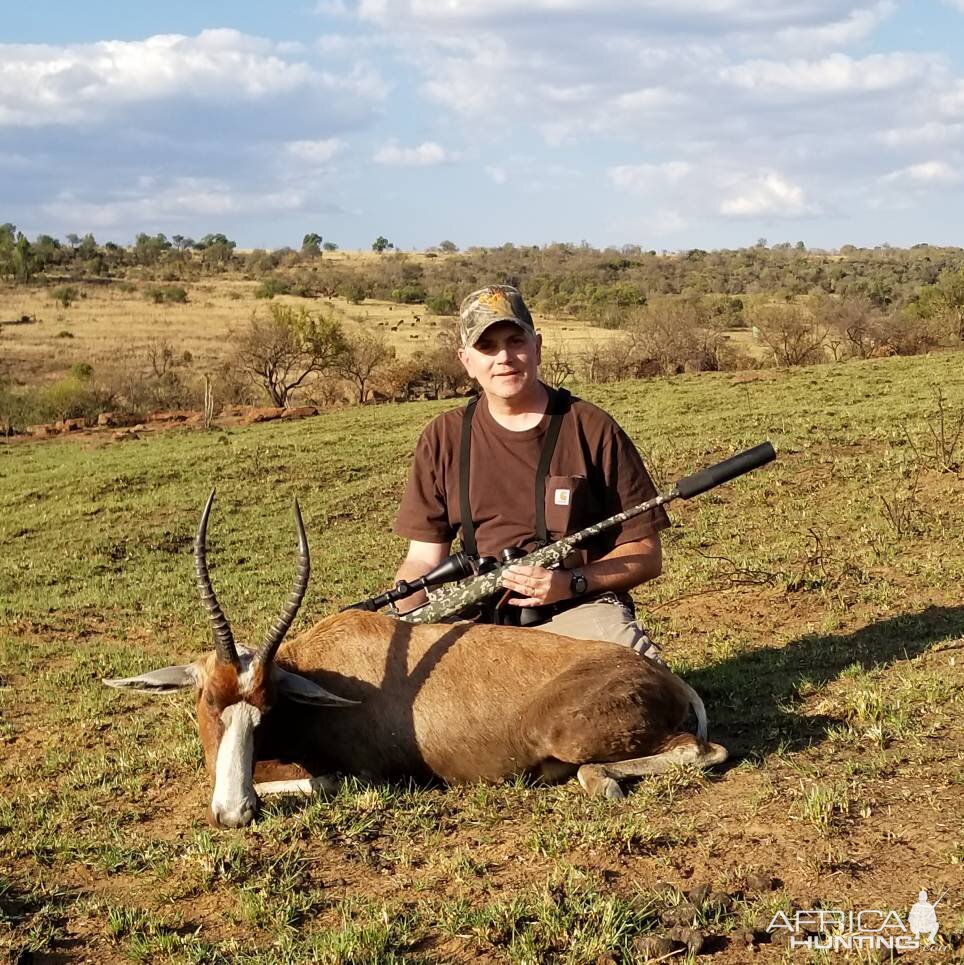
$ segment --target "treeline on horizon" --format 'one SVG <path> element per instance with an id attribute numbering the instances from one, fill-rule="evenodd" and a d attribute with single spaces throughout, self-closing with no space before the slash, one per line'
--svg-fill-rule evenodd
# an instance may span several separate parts
<path id="1" fill-rule="evenodd" d="M 338 295 L 354 305 L 374 298 L 425 307 L 427 315 L 453 316 L 466 293 L 490 282 L 519 286 L 532 310 L 618 331 L 618 337 L 591 339 L 577 352 L 561 340 L 543 350 L 542 378 L 557 386 L 572 378 L 591 383 L 695 372 L 790 366 L 960 348 L 964 340 L 964 249 L 926 245 L 817 251 L 786 243 L 727 250 L 658 253 L 630 245 L 600 250 L 583 243 L 459 249 L 450 240 L 420 254 L 399 252 L 384 235 L 375 239 L 370 257 L 333 257 L 338 246 L 311 232 L 298 248 L 244 251 L 222 233 L 200 238 L 139 234 L 133 245 L 99 244 L 92 235 L 28 239 L 11 224 L 0 225 L 0 280 L 21 288 L 42 287 L 65 311 L 86 286 L 109 286 L 165 304 L 191 301 L 191 285 L 216 277 L 254 282 L 249 294 L 268 302 L 268 312 L 256 308 L 217 364 L 199 369 L 189 354 L 159 337 L 135 357 L 97 362 L 62 352 L 60 379 L 19 377 L 15 359 L 0 360 L 0 430 L 5 434 L 76 418 L 92 422 L 108 411 L 113 419 L 135 424 L 149 411 L 270 402 L 280 408 L 296 402 L 322 406 L 392 399 L 400 401 L 465 394 L 471 388 L 455 353 L 454 323 L 443 322 L 433 348 L 400 357 L 385 330 L 345 327 L 331 299 Z M 275 298 L 281 294 L 301 297 L 301 305 Z"/>
<path id="2" fill-rule="evenodd" d="M 632 245 L 597 250 L 585 242 L 524 246 L 508 243 L 496 248 L 473 247 L 461 252 L 450 240 L 415 257 L 394 248 L 382 235 L 371 244 L 379 258 L 337 260 L 326 256 L 339 247 L 316 233 L 306 234 L 300 248 L 242 251 L 223 233 L 209 233 L 197 241 L 181 235 L 139 234 L 133 244 L 98 243 L 92 234 L 69 236 L 63 241 L 43 233 L 31 241 L 10 223 L 0 225 L 0 277 L 19 284 L 125 280 L 184 282 L 229 273 L 260 281 L 262 298 L 287 293 L 309 298 L 340 296 L 355 304 L 369 298 L 412 304 L 423 303 L 435 314 L 454 314 L 461 298 L 475 287 L 494 282 L 517 284 L 535 311 L 573 315 L 607 327 L 620 327 L 624 310 L 637 308 L 653 298 L 764 295 L 789 302 L 804 295 L 862 299 L 878 310 L 906 310 L 929 313 L 936 296 L 964 277 L 964 248 L 918 244 L 906 249 L 883 245 L 870 249 L 846 245 L 835 251 L 808 250 L 802 242 L 767 245 L 764 239 L 747 248 L 659 253 Z M 720 301 L 719 312 L 732 313 L 735 307 Z"/>

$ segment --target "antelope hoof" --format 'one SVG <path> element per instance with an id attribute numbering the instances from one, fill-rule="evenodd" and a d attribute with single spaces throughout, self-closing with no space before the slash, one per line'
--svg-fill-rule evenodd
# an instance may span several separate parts
<path id="1" fill-rule="evenodd" d="M 625 796 L 617 781 L 609 777 L 600 765 L 584 765 L 576 772 L 580 784 L 590 797 L 604 797 L 611 800 L 621 800 Z"/>
<path id="2" fill-rule="evenodd" d="M 729 754 L 726 748 L 719 744 L 708 742 L 700 756 L 699 763 L 701 767 L 710 767 L 725 762 L 728 758 Z"/>

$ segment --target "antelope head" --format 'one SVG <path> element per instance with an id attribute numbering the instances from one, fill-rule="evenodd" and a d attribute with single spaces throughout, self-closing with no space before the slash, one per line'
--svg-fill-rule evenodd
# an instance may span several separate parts
<path id="1" fill-rule="evenodd" d="M 214 652 L 190 664 L 164 667 L 132 678 L 103 680 L 106 685 L 156 694 L 193 686 L 197 691 L 197 724 L 208 770 L 215 780 L 209 815 L 216 825 L 235 828 L 249 825 L 257 814 L 259 802 L 253 779 L 255 759 L 255 733 L 280 696 L 317 707 L 349 706 L 358 703 L 332 694 L 308 678 L 278 667 L 273 660 L 301 605 L 310 576 L 310 558 L 306 534 L 297 500 L 294 507 L 299 546 L 298 568 L 289 599 L 267 633 L 258 651 L 237 648 L 229 622 L 219 605 L 209 577 L 206 559 L 206 529 L 214 498 L 213 490 L 204 508 L 193 549 L 200 598 L 211 622 L 215 646 Z"/>

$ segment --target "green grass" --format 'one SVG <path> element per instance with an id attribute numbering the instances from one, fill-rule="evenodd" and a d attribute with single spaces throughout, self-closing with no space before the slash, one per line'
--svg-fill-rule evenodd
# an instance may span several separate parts
<path id="1" fill-rule="evenodd" d="M 684 770 L 638 784 L 624 803 L 589 801 L 575 785 L 426 788 L 345 781 L 329 801 L 274 800 L 256 825 L 242 833 L 215 832 L 203 824 L 208 795 L 189 697 L 150 699 L 107 690 L 98 681 L 194 657 L 210 644 L 194 587 L 190 546 L 200 509 L 212 485 L 218 493 L 208 537 L 212 578 L 240 642 L 256 642 L 286 597 L 296 562 L 291 500 L 301 502 L 313 554 L 313 578 L 295 629 L 389 585 L 405 544 L 390 529 L 418 432 L 447 402 L 350 409 L 298 423 L 225 431 L 178 431 L 121 444 L 61 441 L 0 446 L 0 948 L 14 958 L 27 952 L 82 955 L 98 960 L 399 962 L 468 960 L 593 962 L 631 960 L 634 939 L 658 929 L 659 879 L 685 890 L 706 880 L 737 893 L 731 908 L 700 907 L 700 922 L 712 933 L 753 926 L 801 893 L 853 906 L 906 908 L 923 882 L 952 881 L 964 857 L 954 817 L 964 804 L 960 728 L 964 653 L 964 487 L 953 458 L 924 447 L 940 403 L 947 413 L 964 412 L 964 356 L 951 354 L 811 368 L 750 381 L 719 374 L 581 388 L 581 394 L 614 412 L 664 484 L 767 437 L 781 453 L 775 465 L 672 509 L 664 575 L 636 597 L 672 663 L 702 693 L 714 736 L 731 747 L 735 766 L 721 776 Z M 741 879 L 755 870 L 781 878 L 783 890 L 739 896 Z M 964 909 L 964 893 L 945 898 L 949 923 Z M 740 952 L 723 950 L 714 960 L 740 962 Z"/>

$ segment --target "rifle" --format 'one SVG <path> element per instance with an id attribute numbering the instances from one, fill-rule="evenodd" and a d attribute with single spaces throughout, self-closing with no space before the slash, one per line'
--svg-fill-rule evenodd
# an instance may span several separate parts
<path id="1" fill-rule="evenodd" d="M 767 441 L 721 462 L 678 480 L 669 490 L 643 503 L 608 518 L 479 575 L 472 576 L 446 590 L 440 590 L 426 604 L 400 615 L 401 620 L 416 624 L 437 622 L 484 600 L 500 590 L 502 576 L 509 565 L 536 565 L 548 568 L 559 567 L 577 544 L 640 514 L 679 498 L 688 499 L 764 465 L 775 459 L 776 453 L 771 443 Z M 443 563 L 449 573 L 453 571 L 452 563 Z M 416 587 L 412 584 L 403 588 L 409 592 Z"/>

